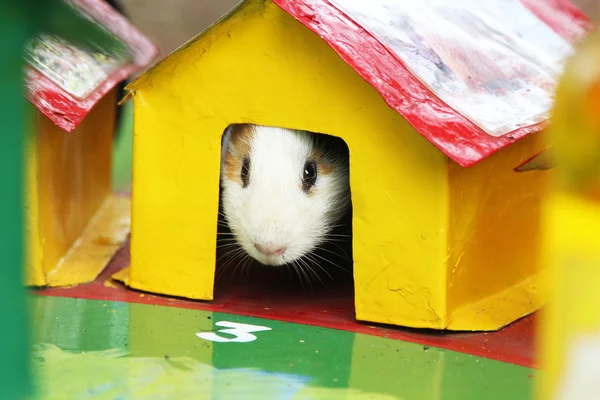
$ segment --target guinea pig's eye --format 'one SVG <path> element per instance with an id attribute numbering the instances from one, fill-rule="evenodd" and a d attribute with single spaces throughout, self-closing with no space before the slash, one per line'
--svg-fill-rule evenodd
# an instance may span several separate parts
<path id="1" fill-rule="evenodd" d="M 317 165 L 315 161 L 307 161 L 305 165 L 304 165 L 302 181 L 302 185 L 304 192 L 308 193 L 309 190 L 315 185 L 317 178 Z"/>
<path id="2" fill-rule="evenodd" d="M 248 186 L 249 177 L 250 171 L 250 160 L 246 157 L 243 160 L 240 175 L 242 181 L 242 185 L 244 188 Z"/>

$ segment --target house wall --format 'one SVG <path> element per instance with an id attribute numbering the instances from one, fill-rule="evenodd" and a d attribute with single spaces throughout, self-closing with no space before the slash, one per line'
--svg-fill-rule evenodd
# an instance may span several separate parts
<path id="1" fill-rule="evenodd" d="M 552 171 L 539 171 L 515 172 L 514 168 L 544 149 L 544 134 L 537 132 L 498 152 L 470 168 L 463 168 L 454 163 L 450 163 L 450 214 L 448 252 L 448 290 L 449 322 L 452 329 L 497 329 L 506 323 L 530 313 L 542 305 L 544 297 L 543 284 L 539 280 L 540 268 L 539 255 L 541 206 Z"/>

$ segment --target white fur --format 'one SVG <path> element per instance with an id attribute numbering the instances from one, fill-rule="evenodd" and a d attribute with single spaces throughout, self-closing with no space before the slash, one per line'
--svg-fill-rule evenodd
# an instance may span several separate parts
<path id="1" fill-rule="evenodd" d="M 308 133 L 277 128 L 256 126 L 251 145 L 249 183 L 245 189 L 239 182 L 232 181 L 222 172 L 222 191 L 223 212 L 228 224 L 238 243 L 248 254 L 263 264 L 276 266 L 295 261 L 309 253 L 325 240 L 333 222 L 340 215 L 340 199 L 347 184 L 347 178 L 340 172 L 327 175 L 319 174 L 311 196 L 307 195 L 301 188 L 301 182 L 304 166 L 312 151 L 312 143 Z M 279 247 L 284 246 L 288 249 L 282 255 L 268 257 L 256 250 L 254 243 Z M 226 132 L 224 143 L 225 152 L 230 145 Z"/>

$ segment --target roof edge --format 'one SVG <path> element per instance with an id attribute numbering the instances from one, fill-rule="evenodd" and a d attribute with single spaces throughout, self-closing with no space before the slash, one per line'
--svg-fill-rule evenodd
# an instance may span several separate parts
<path id="1" fill-rule="evenodd" d="M 118 84 L 149 65 L 159 52 L 156 46 L 127 18 L 103 0 L 73 0 L 76 8 L 83 12 L 117 37 L 128 47 L 132 50 L 133 59 L 119 67 L 103 80 L 84 98 L 76 97 L 37 69 L 26 63 L 24 67 L 25 72 L 26 98 L 40 112 L 66 133 L 73 131 L 83 120 L 97 103 Z"/>
<path id="2" fill-rule="evenodd" d="M 482 161 L 493 154 L 531 134 L 545 130 L 548 120 L 522 127 L 499 137 L 489 135 L 433 93 L 383 44 L 348 16 L 332 5 L 329 0 L 272 0 L 281 8 L 320 37 L 348 64 L 381 95 L 386 104 L 397 112 L 420 134 L 439 150 L 460 166 L 470 167 Z M 570 0 L 549 0 L 548 7 L 566 17 L 572 18 L 584 30 L 589 31 L 591 25 L 588 17 L 573 6 L 564 11 L 565 4 L 570 4 Z M 556 25 L 561 21 L 553 21 L 552 25 L 545 21 L 548 26 L 556 31 Z M 444 118 L 444 125 L 431 121 L 436 118 Z M 562 37 L 568 39 L 563 31 Z"/>

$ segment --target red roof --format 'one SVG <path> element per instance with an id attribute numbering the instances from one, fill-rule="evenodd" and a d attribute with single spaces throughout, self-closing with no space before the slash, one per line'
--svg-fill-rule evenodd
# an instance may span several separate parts
<path id="1" fill-rule="evenodd" d="M 468 167 L 533 132 L 541 130 L 547 118 L 542 116 L 536 121 L 526 124 L 517 124 L 515 129 L 496 135 L 491 134 L 472 121 L 442 100 L 408 69 L 401 56 L 390 47 L 389 42 L 378 39 L 385 36 L 373 34 L 373 26 L 363 27 L 365 20 L 369 22 L 378 16 L 348 12 L 352 7 L 343 12 L 333 4 L 340 4 L 361 7 L 374 1 L 356 0 L 273 0 L 276 4 L 325 40 L 339 55 L 346 62 L 382 95 L 388 105 L 398 112 L 421 134 L 450 158 L 462 166 Z M 520 6 L 525 5 L 524 13 L 531 13 L 540 20 L 556 34 L 549 32 L 559 40 L 563 39 L 572 44 L 591 28 L 591 21 L 567 0 L 521 0 Z M 381 10 L 388 11 L 392 8 L 406 7 L 400 3 L 390 0 Z M 376 23 L 393 25 L 395 21 L 386 18 L 383 12 L 384 17 Z M 370 8 L 365 13 L 372 13 Z"/>
<path id="2" fill-rule="evenodd" d="M 119 83 L 147 67 L 158 54 L 158 50 L 151 41 L 147 38 L 124 17 L 102 0 L 72 0 L 75 5 L 110 31 L 128 46 L 133 52 L 132 60 L 114 69 L 95 86 L 92 91 L 81 97 L 75 95 L 38 70 L 30 67 L 26 68 L 27 99 L 32 103 L 45 115 L 64 131 L 69 132 L 76 128 L 98 101 Z"/>

